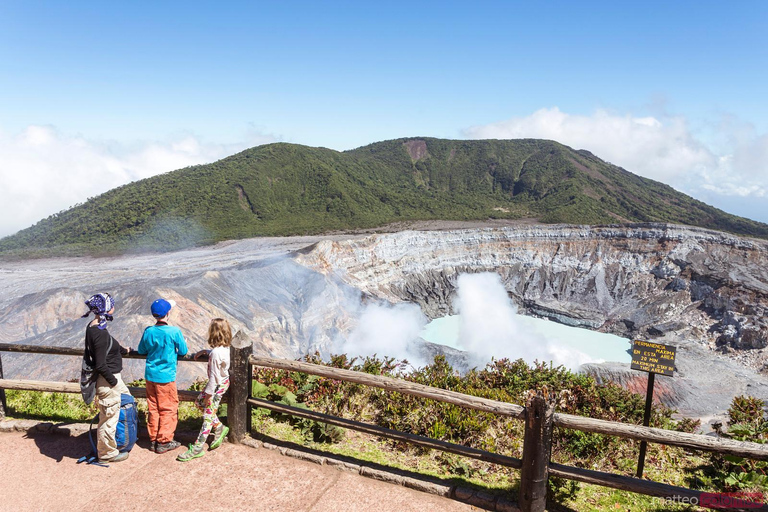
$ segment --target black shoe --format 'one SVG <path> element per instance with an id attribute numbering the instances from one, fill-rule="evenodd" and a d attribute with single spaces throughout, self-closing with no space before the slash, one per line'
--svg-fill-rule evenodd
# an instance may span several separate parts
<path id="1" fill-rule="evenodd" d="M 175 440 L 173 440 L 166 443 L 157 443 L 155 448 L 155 452 L 159 454 L 174 450 L 180 447 L 182 444 Z"/>

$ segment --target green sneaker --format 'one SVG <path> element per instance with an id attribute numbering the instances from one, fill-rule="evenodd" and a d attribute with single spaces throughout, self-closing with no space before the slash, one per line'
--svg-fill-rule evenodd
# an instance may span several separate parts
<path id="1" fill-rule="evenodd" d="M 209 445 L 209 450 L 213 450 L 219 447 L 222 443 L 229 431 L 229 428 L 220 423 L 214 432 L 214 438 L 213 442 Z"/>
<path id="2" fill-rule="evenodd" d="M 198 446 L 191 444 L 188 449 L 177 457 L 177 461 L 186 462 L 196 458 L 202 457 L 204 454 L 204 445 Z"/>

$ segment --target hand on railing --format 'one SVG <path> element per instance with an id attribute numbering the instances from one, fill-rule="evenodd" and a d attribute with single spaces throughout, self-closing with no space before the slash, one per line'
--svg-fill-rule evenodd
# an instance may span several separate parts
<path id="1" fill-rule="evenodd" d="M 208 356 L 209 356 L 211 351 L 209 350 L 202 349 L 194 354 L 193 359 L 196 361 L 201 360 L 206 355 L 205 360 L 207 360 Z"/>

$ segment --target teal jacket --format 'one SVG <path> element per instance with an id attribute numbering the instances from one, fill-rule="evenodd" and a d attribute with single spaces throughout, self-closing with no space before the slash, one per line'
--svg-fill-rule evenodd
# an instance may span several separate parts
<path id="1" fill-rule="evenodd" d="M 146 356 L 145 380 L 160 384 L 176 381 L 177 356 L 187 355 L 188 347 L 179 327 L 162 324 L 146 327 L 136 353 Z"/>

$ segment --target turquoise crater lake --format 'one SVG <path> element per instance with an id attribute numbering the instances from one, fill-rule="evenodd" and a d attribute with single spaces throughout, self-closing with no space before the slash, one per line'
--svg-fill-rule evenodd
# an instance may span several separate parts
<path id="1" fill-rule="evenodd" d="M 631 340 L 610 334 L 596 332 L 586 329 L 568 326 L 544 319 L 536 318 L 522 315 L 515 315 L 515 319 L 521 329 L 525 331 L 527 336 L 537 338 L 546 343 L 586 355 L 590 363 L 610 362 L 631 363 L 631 357 L 629 350 L 631 346 Z M 461 319 L 459 315 L 452 315 L 433 320 L 425 326 L 420 335 L 425 341 L 461 350 L 466 350 L 459 339 Z M 508 353 L 498 356 L 514 358 L 514 354 Z"/>

